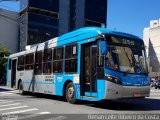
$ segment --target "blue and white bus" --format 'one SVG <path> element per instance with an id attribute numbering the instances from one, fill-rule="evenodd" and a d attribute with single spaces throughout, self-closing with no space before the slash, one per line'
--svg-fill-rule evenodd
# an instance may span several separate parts
<path id="1" fill-rule="evenodd" d="M 92 27 L 86 27 L 63 35 L 40 44 L 36 45 L 25 51 L 10 55 L 8 60 L 7 81 L 7 85 L 10 87 L 17 88 L 22 95 L 26 92 L 30 92 L 48 94 L 61 96 L 65 96 L 67 101 L 71 103 L 75 103 L 76 99 L 92 101 L 97 101 L 105 99 L 108 100 L 113 100 L 125 98 L 141 98 L 148 97 L 150 93 L 150 81 L 148 75 L 147 65 L 146 61 L 145 48 L 143 40 L 136 36 L 124 33 L 109 30 L 104 28 Z"/>

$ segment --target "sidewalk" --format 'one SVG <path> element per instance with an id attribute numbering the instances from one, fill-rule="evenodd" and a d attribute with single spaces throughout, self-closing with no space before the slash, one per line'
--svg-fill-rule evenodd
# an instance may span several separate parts
<path id="1" fill-rule="evenodd" d="M 5 86 L 0 86 L 0 92 L 11 91 L 15 90 L 16 89 Z"/>

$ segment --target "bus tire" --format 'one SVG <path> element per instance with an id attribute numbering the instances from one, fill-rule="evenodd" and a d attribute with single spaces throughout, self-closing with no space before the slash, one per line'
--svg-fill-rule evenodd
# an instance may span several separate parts
<path id="1" fill-rule="evenodd" d="M 19 94 L 24 95 L 25 95 L 25 91 L 23 89 L 23 85 L 22 81 L 20 81 L 19 86 Z"/>
<path id="2" fill-rule="evenodd" d="M 66 99 L 69 103 L 73 104 L 76 103 L 76 93 L 74 85 L 71 81 L 66 87 L 65 94 Z"/>

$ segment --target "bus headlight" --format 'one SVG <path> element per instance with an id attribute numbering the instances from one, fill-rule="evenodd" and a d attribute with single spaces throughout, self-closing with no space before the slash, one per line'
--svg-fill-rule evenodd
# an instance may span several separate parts
<path id="1" fill-rule="evenodd" d="M 107 74 L 105 74 L 105 79 L 108 81 L 118 84 L 122 85 L 122 81 L 120 80 L 121 79 L 114 76 Z"/>

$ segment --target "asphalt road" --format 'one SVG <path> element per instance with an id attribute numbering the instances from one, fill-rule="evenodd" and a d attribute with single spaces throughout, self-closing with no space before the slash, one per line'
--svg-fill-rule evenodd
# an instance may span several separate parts
<path id="1" fill-rule="evenodd" d="M 61 97 L 46 95 L 38 94 L 40 95 L 32 94 L 28 94 L 23 96 L 19 94 L 17 90 L 6 88 L 8 87 L 0 86 L 0 111 L 1 119 L 13 118 L 16 119 L 38 120 L 63 120 L 68 119 L 72 120 L 73 119 L 77 120 L 86 119 L 97 119 L 97 117 L 104 117 L 102 116 L 93 116 L 95 115 L 113 115 L 111 116 L 114 120 L 114 115 L 144 115 L 138 117 L 144 118 L 146 117 L 145 115 L 150 115 L 150 116 L 146 118 L 150 119 L 153 118 L 158 119 L 158 116 L 153 116 L 155 113 L 155 115 L 159 115 L 159 120 L 160 118 L 160 90 L 158 89 L 151 89 L 151 93 L 150 97 L 143 99 L 133 99 L 114 101 L 106 101 L 94 102 L 80 101 L 79 100 L 77 104 L 71 104 L 67 103 L 63 97 Z M 106 116 L 103 118 L 108 119 L 108 116 Z"/>

